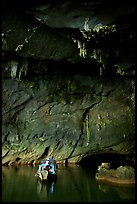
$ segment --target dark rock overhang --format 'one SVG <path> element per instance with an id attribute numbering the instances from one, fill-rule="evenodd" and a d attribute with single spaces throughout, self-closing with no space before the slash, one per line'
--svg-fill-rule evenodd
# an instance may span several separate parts
<path id="1" fill-rule="evenodd" d="M 61 61 L 72 64 L 79 63 L 84 63 L 84 66 L 94 65 L 98 71 L 93 70 L 93 73 L 97 73 L 100 75 L 108 73 L 114 73 L 120 75 L 130 75 L 134 76 L 135 72 L 135 49 L 134 45 L 135 41 L 135 5 L 133 1 L 127 2 L 107 1 L 80 1 L 79 3 L 75 1 L 57 1 L 53 2 L 49 1 L 31 1 L 27 2 L 14 0 L 12 1 L 7 0 L 2 3 L 3 8 L 2 10 L 3 14 L 2 25 L 2 51 L 3 59 L 10 55 L 13 60 L 14 57 L 16 62 L 21 57 L 29 59 L 39 60 L 43 62 L 44 60 L 57 62 Z M 41 68 L 43 65 L 38 67 L 37 73 Z"/>

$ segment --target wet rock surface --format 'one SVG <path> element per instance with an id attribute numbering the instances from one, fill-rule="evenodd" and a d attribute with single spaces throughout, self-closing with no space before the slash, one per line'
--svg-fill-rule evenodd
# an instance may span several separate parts
<path id="1" fill-rule="evenodd" d="M 128 185 L 133 184 L 131 185 L 135 184 L 135 169 L 133 167 L 129 166 L 121 166 L 115 169 L 112 169 L 110 164 L 108 163 L 103 163 L 98 167 L 98 171 L 95 176 L 97 180 L 97 181 L 101 181 L 113 183 L 124 185 L 125 184 L 126 186 L 126 184 Z"/>

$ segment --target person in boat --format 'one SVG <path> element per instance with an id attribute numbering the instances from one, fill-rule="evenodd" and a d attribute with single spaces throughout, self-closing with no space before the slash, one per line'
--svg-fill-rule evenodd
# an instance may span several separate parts
<path id="1" fill-rule="evenodd" d="M 53 156 L 50 156 L 49 161 L 49 170 L 50 174 L 56 174 L 56 169 L 57 167 L 56 162 L 57 161 L 53 160 Z"/>
<path id="2" fill-rule="evenodd" d="M 49 160 L 43 160 L 45 161 L 41 161 L 38 168 L 38 173 L 39 173 L 44 170 L 49 170 Z"/>
<path id="3" fill-rule="evenodd" d="M 37 173 L 39 174 L 43 171 L 46 170 L 51 174 L 56 174 L 56 163 L 54 159 L 53 161 L 53 156 L 50 156 L 48 160 L 44 160 L 40 162 Z"/>

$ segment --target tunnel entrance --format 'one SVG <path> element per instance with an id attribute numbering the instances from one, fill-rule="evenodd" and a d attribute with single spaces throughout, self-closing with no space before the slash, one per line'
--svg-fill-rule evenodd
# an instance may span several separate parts
<path id="1" fill-rule="evenodd" d="M 124 154 L 108 153 L 104 153 L 100 154 L 96 154 L 92 155 L 82 158 L 80 162 L 79 163 L 80 166 L 84 166 L 93 168 L 97 168 L 102 163 L 108 162 L 109 164 L 110 162 L 111 168 L 116 168 L 120 166 L 123 166 L 128 165 L 134 167 L 135 167 L 135 155 L 131 154 L 126 155 Z"/>

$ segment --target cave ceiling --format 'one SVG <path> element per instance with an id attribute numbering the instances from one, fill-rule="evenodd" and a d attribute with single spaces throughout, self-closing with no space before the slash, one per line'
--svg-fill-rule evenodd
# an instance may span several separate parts
<path id="1" fill-rule="evenodd" d="M 29 1 L 29 2 L 13 0 L 11 1 L 7 0 L 3 0 L 2 5 L 2 55 L 3 59 L 8 57 L 17 60 L 18 57 L 43 61 L 44 60 L 52 60 L 56 62 L 63 60 L 68 63 L 97 63 L 105 70 L 110 66 L 122 75 L 129 73 L 134 76 L 135 62 L 135 51 L 134 47 L 135 39 L 135 5 L 133 1 L 128 2 L 108 1 L 104 1 L 100 0 L 96 1 L 53 1 Z M 41 69 L 39 65 L 37 69 Z"/>

